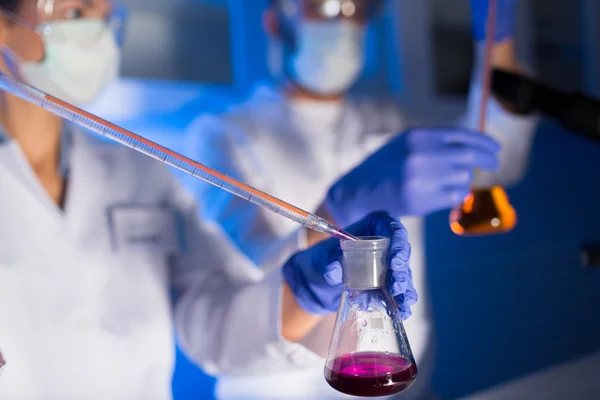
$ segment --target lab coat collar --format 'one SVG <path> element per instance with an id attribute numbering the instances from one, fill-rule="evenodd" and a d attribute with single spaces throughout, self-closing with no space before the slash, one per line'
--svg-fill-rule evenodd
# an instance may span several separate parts
<path id="1" fill-rule="evenodd" d="M 276 120 L 280 120 L 284 117 L 285 124 L 284 128 L 289 130 L 289 115 L 292 111 L 290 107 L 292 101 L 285 94 L 283 86 L 280 84 L 267 81 L 263 81 L 255 85 L 252 90 L 251 103 L 260 103 L 279 104 L 282 108 L 269 107 L 273 114 Z M 357 132 L 355 123 L 360 123 L 360 111 L 357 105 L 349 96 L 342 100 L 340 116 L 338 122 L 337 132 L 342 135 L 340 143 L 343 147 L 343 141 L 348 141 L 352 142 L 357 139 L 353 134 Z M 300 131 L 295 133 L 303 135 Z"/>
<path id="2" fill-rule="evenodd" d="M 35 201 L 31 205 L 37 204 L 45 209 L 48 216 L 58 224 L 62 223 L 62 216 L 60 210 L 52 201 L 39 181 L 20 147 L 16 141 L 12 140 L 5 140 L 0 146 L 0 174 L 6 174 L 5 178 L 8 180 L 2 184 L 11 185 L 11 190 L 17 193 L 24 190 L 23 195 Z"/>
<path id="3" fill-rule="evenodd" d="M 343 152 L 355 147 L 357 142 L 364 133 L 362 127 L 363 126 L 362 115 L 359 106 L 348 96 L 341 100 L 341 108 L 335 129 L 335 140 L 337 151 Z M 269 87 L 263 86 L 257 89 L 256 94 L 265 98 L 273 100 L 277 100 L 286 105 L 286 112 L 291 112 L 290 105 L 290 100 L 285 95 L 282 87 Z M 299 135 L 304 136 L 303 132 L 295 132 Z M 285 121 L 289 121 L 288 117 Z"/>
<path id="4" fill-rule="evenodd" d="M 110 176 L 112 161 L 103 156 L 103 144 L 96 140 L 87 133 L 75 129 L 72 136 L 72 146 L 70 162 L 69 182 L 65 204 L 66 218 L 71 231 L 75 230 L 76 235 L 79 228 L 83 228 L 90 208 L 95 204 L 103 200 L 107 196 L 103 191 L 107 187 L 106 183 Z M 104 152 L 109 156 L 113 152 Z"/>
<path id="5" fill-rule="evenodd" d="M 43 190 L 35 179 L 35 176 L 31 168 L 16 141 L 3 139 L 0 143 L 0 166 L 8 172 L 11 176 L 15 178 L 17 182 L 38 197 L 43 194 Z"/>
<path id="6" fill-rule="evenodd" d="M 58 221 L 62 220 L 62 212 L 49 198 L 47 194 L 35 175 L 17 142 L 13 140 L 0 128 L 0 165 L 6 168 L 17 180 L 21 184 L 27 188 L 48 210 Z M 59 161 L 57 167 L 62 177 L 67 179 L 69 175 L 73 136 L 73 126 L 70 124 L 65 124 L 61 135 L 60 152 Z"/>
<path id="7" fill-rule="evenodd" d="M 60 151 L 59 158 L 59 163 L 57 167 L 61 176 L 64 178 L 68 178 L 69 168 L 69 163 L 70 155 L 72 147 L 72 133 L 73 127 L 67 122 L 61 135 Z M 0 126 L 0 146 L 8 144 L 11 140 Z"/>
<path id="8" fill-rule="evenodd" d="M 84 224 L 86 212 L 93 202 L 103 198 L 102 188 L 107 186 L 103 183 L 108 179 L 110 161 L 106 162 L 90 136 L 86 133 L 75 130 L 73 126 L 69 126 L 64 135 L 61 150 L 61 161 L 58 166 L 69 177 L 65 203 L 65 214 L 51 201 L 39 182 L 16 142 L 4 135 L 0 141 L 0 166 L 7 170 L 42 203 L 48 208 L 48 212 L 54 215 L 58 222 L 65 222 L 73 228 Z"/>
<path id="9" fill-rule="evenodd" d="M 289 105 L 291 102 L 290 98 L 286 96 L 283 85 L 267 81 L 261 81 L 255 85 L 251 91 L 251 99 L 262 102 L 277 103 L 285 104 Z M 353 102 L 347 98 L 343 98 L 341 101 L 341 107 L 345 108 Z"/>

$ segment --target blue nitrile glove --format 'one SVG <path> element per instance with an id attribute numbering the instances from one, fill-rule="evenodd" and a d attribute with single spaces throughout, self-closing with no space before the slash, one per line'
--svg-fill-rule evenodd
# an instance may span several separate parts
<path id="1" fill-rule="evenodd" d="M 499 164 L 497 156 L 500 146 L 491 137 L 475 132 L 457 128 L 437 129 L 413 129 L 402 134 L 383 147 L 333 185 L 329 191 L 324 204 L 326 210 L 336 223 L 341 226 L 347 226 L 373 211 L 384 210 L 394 215 L 403 216 L 421 216 L 459 204 L 469 194 L 476 168 L 491 170 L 498 168 Z"/>
<path id="2" fill-rule="evenodd" d="M 514 37 L 515 32 L 516 18 L 517 0 L 497 0 L 497 9 L 494 41 L 497 42 Z M 489 0 L 471 0 L 471 10 L 472 18 L 473 36 L 476 41 L 483 41 L 486 37 L 486 30 L 489 4 Z"/>
<path id="3" fill-rule="evenodd" d="M 316 245 L 291 257 L 283 267 L 283 275 L 295 297 L 297 302 L 306 312 L 316 315 L 322 315 L 337 311 L 344 286 L 343 282 L 342 253 L 339 240 L 331 238 Z M 408 242 L 408 234 L 404 226 L 400 222 L 384 212 L 374 212 L 346 230 L 350 233 L 357 236 L 375 236 L 386 237 L 390 239 L 389 253 L 388 258 L 391 272 L 388 276 L 388 286 L 391 293 L 396 299 L 403 319 L 407 318 L 411 315 L 409 307 L 417 302 L 417 295 L 412 282 L 412 275 L 408 265 L 410 254 L 410 246 Z"/>

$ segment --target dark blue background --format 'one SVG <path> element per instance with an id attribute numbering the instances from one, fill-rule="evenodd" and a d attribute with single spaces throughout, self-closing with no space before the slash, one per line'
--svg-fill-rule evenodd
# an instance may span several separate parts
<path id="1" fill-rule="evenodd" d="M 542 367 L 567 360 L 600 348 L 600 269 L 586 271 L 581 264 L 581 247 L 584 242 L 600 242 L 600 145 L 571 135 L 551 124 L 545 123 L 540 127 L 534 146 L 530 170 L 523 183 L 508 192 L 512 203 L 519 213 L 519 224 L 511 234 L 482 238 L 463 238 L 453 235 L 447 226 L 447 213 L 436 214 L 427 220 L 427 251 L 436 327 L 438 331 L 438 368 L 435 377 L 436 386 L 443 395 L 453 398 L 514 378 Z"/>

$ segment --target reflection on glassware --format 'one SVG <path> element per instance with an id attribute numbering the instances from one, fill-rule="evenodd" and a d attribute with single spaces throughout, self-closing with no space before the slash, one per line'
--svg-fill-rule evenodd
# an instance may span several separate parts
<path id="1" fill-rule="evenodd" d="M 410 387 L 416 379 L 417 369 L 396 302 L 386 287 L 386 277 L 388 269 L 386 259 L 390 239 L 367 237 L 357 241 L 341 241 L 344 255 L 344 275 L 347 285 L 343 292 L 325 368 L 325 377 L 330 386 L 343 393 L 365 397 L 384 396 L 402 392 Z"/>
<path id="2" fill-rule="evenodd" d="M 467 197 L 462 204 L 453 209 L 450 215 L 450 225 L 451 229 L 455 234 L 464 236 L 485 235 L 504 233 L 511 231 L 516 225 L 517 221 L 517 213 L 511 205 L 504 189 L 500 186 L 494 186 L 490 188 L 475 188 Z"/>

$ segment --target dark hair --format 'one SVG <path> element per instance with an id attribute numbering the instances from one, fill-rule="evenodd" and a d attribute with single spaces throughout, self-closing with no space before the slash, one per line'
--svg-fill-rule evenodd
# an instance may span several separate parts
<path id="1" fill-rule="evenodd" d="M 0 0 L 0 9 L 15 13 L 15 11 L 16 13 L 21 5 L 22 1 L 23 0 Z"/>

